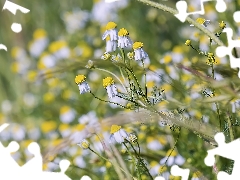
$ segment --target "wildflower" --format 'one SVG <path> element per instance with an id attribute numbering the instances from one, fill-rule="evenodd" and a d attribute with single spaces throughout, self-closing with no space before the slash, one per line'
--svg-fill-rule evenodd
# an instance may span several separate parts
<path id="1" fill-rule="evenodd" d="M 128 54 L 127 52 L 127 56 L 131 61 L 134 57 L 134 52 L 129 52 Z"/>
<path id="2" fill-rule="evenodd" d="M 206 20 L 203 18 L 197 18 L 196 22 L 204 26 L 205 27 L 206 27 L 210 24 L 210 20 Z M 194 26 L 192 23 L 190 26 Z"/>
<path id="3" fill-rule="evenodd" d="M 85 139 L 84 139 L 78 144 L 76 145 L 78 145 L 84 149 L 88 149 L 90 147 L 90 143 Z"/>
<path id="4" fill-rule="evenodd" d="M 112 22 L 108 22 L 106 26 L 106 30 L 102 37 L 102 40 L 106 39 L 109 35 L 110 41 L 114 41 L 118 40 L 117 31 L 116 29 L 117 25 L 116 23 Z"/>
<path id="5" fill-rule="evenodd" d="M 136 143 L 138 139 L 136 135 L 132 133 L 131 133 L 128 138 L 128 140 L 132 143 Z"/>
<path id="6" fill-rule="evenodd" d="M 220 24 L 219 22 L 219 27 L 222 29 L 226 28 L 226 25 L 223 20 Z"/>
<path id="7" fill-rule="evenodd" d="M 128 135 L 127 135 L 126 131 L 121 128 L 122 127 L 117 125 L 113 125 L 111 126 L 111 130 L 110 132 L 114 138 L 118 143 L 120 143 L 124 142 L 124 139 L 126 139 Z"/>
<path id="8" fill-rule="evenodd" d="M 168 166 L 172 166 L 173 164 L 182 165 L 185 161 L 185 160 L 180 154 L 179 156 L 175 150 L 173 150 L 173 152 L 171 149 L 167 152 L 167 156 L 166 156 L 162 159 L 160 160 L 160 164 L 164 164 L 167 159 L 169 160 L 166 162 L 167 167 Z M 171 154 L 171 150 L 172 152 Z M 170 157 L 169 155 L 170 153 Z"/>
<path id="9" fill-rule="evenodd" d="M 128 47 L 132 45 L 132 42 L 129 36 L 129 32 L 124 28 L 121 28 L 118 33 L 118 47 L 123 48 Z"/>
<path id="10" fill-rule="evenodd" d="M 49 40 L 48 40 L 46 31 L 42 29 L 38 29 L 34 32 L 33 37 L 34 38 L 29 44 L 29 51 L 31 55 L 32 56 L 36 58 L 40 56 L 40 55 L 46 47 L 48 43 Z"/>
<path id="11" fill-rule="evenodd" d="M 142 48 L 143 47 L 143 43 L 141 42 L 135 42 L 133 45 L 133 47 L 135 55 L 134 57 L 136 61 L 141 60 L 149 60 L 148 55 Z"/>
<path id="12" fill-rule="evenodd" d="M 110 52 L 116 51 L 117 45 L 117 41 L 115 40 L 111 41 L 110 38 L 110 36 L 107 36 L 106 39 L 106 51 L 107 53 Z"/>
<path id="13" fill-rule="evenodd" d="M 232 107 L 232 113 L 236 113 L 236 109 L 239 109 L 240 107 L 240 99 L 235 99 L 234 97 L 234 99 L 230 101 L 230 103 Z"/>
<path id="14" fill-rule="evenodd" d="M 120 62 L 122 59 L 122 58 L 118 53 L 117 56 L 113 55 L 111 56 L 111 60 L 116 62 Z"/>
<path id="15" fill-rule="evenodd" d="M 186 40 L 185 45 L 190 46 L 191 44 L 191 40 Z"/>
<path id="16" fill-rule="evenodd" d="M 199 171 L 195 172 L 194 173 L 192 177 L 191 180 L 200 180 L 202 175 Z"/>
<path id="17" fill-rule="evenodd" d="M 211 64 L 216 63 L 216 61 L 215 57 L 213 53 L 208 53 L 207 55 L 208 59 L 207 64 Z"/>
<path id="18" fill-rule="evenodd" d="M 206 26 L 210 24 L 210 20 L 206 20 L 202 18 L 199 18 L 195 21 L 200 24 L 201 24 L 205 27 L 208 27 Z"/>
<path id="19" fill-rule="evenodd" d="M 68 106 L 63 106 L 62 108 L 61 106 L 60 113 L 60 117 L 59 117 L 62 122 L 65 123 L 70 123 L 74 120 L 76 116 L 76 112 L 71 108 Z"/>
<path id="20" fill-rule="evenodd" d="M 101 57 L 101 59 L 106 60 L 110 58 L 112 56 L 107 52 L 105 52 Z"/>
<path id="21" fill-rule="evenodd" d="M 113 98 L 114 97 L 118 94 L 117 89 L 114 83 L 114 80 L 110 77 L 106 77 L 108 78 L 103 79 L 103 87 L 106 88 L 109 98 Z"/>
<path id="22" fill-rule="evenodd" d="M 86 66 L 85 67 L 89 69 L 93 69 L 94 68 L 94 64 L 92 60 L 89 60 Z"/>
<path id="23" fill-rule="evenodd" d="M 85 80 L 86 80 L 86 77 L 83 75 L 77 75 L 75 78 L 75 83 L 79 86 L 80 94 L 87 93 L 85 92 L 90 92 L 90 88 L 88 84 Z"/>

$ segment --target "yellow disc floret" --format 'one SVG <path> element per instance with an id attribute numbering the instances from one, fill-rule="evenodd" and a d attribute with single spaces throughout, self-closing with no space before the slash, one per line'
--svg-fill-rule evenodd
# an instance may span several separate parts
<path id="1" fill-rule="evenodd" d="M 167 151 L 167 156 L 172 156 L 173 157 L 177 156 L 177 152 L 175 150 L 171 151 L 173 150 L 171 149 Z"/>
<path id="2" fill-rule="evenodd" d="M 112 125 L 111 128 L 111 129 L 110 133 L 113 134 L 117 132 L 121 129 L 121 126 L 116 125 Z"/>
<path id="3" fill-rule="evenodd" d="M 113 78 L 109 77 L 108 77 L 104 79 L 103 80 L 103 87 L 106 88 L 106 87 L 114 84 L 114 82 Z"/>
<path id="4" fill-rule="evenodd" d="M 113 29 L 117 27 L 117 24 L 114 22 L 108 22 L 106 26 L 106 30 L 108 30 Z"/>
<path id="5" fill-rule="evenodd" d="M 90 145 L 88 141 L 84 139 L 83 141 L 82 139 L 82 142 L 80 144 L 83 149 L 88 149 Z"/>
<path id="6" fill-rule="evenodd" d="M 143 43 L 141 42 L 135 42 L 133 45 L 133 49 L 136 50 L 134 49 L 142 48 L 143 47 Z"/>
<path id="7" fill-rule="evenodd" d="M 191 44 L 191 40 L 186 40 L 185 45 L 190 46 Z"/>
<path id="8" fill-rule="evenodd" d="M 197 18 L 196 22 L 200 24 L 203 24 L 206 20 L 202 18 Z"/>
<path id="9" fill-rule="evenodd" d="M 86 76 L 82 75 L 77 75 L 75 78 L 75 82 L 76 84 L 80 84 L 86 80 Z"/>
<path id="10" fill-rule="evenodd" d="M 43 38 L 41 37 L 46 37 L 47 34 L 45 30 L 43 29 L 39 29 L 35 30 L 35 31 L 33 35 L 34 39 Z"/>
<path id="11" fill-rule="evenodd" d="M 125 36 L 129 35 L 129 33 L 125 28 L 121 28 L 118 33 L 118 36 Z"/>
<path id="12" fill-rule="evenodd" d="M 222 29 L 226 28 L 226 25 L 223 20 L 220 24 L 219 22 L 219 27 Z"/>

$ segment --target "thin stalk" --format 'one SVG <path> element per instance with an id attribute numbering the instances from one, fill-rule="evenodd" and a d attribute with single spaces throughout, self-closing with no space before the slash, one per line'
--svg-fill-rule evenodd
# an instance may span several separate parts
<path id="1" fill-rule="evenodd" d="M 94 95 L 90 90 L 90 92 L 94 97 L 95 98 L 101 101 L 114 104 L 126 109 L 127 109 L 127 107 L 122 105 L 118 103 L 105 100 L 102 99 L 96 96 L 95 97 L 95 93 Z"/>
<path id="2" fill-rule="evenodd" d="M 125 146 L 132 159 L 134 166 L 134 168 L 138 166 L 137 165 L 135 161 L 135 159 L 131 152 L 126 144 L 126 143 L 123 142 L 122 144 Z M 137 175 L 139 180 L 143 180 L 141 178 L 141 175 L 139 171 L 139 168 L 137 168 Z"/>
<path id="3" fill-rule="evenodd" d="M 128 93 L 128 92 L 125 87 L 121 80 L 113 73 L 107 70 L 100 68 L 93 68 L 95 69 L 109 73 L 115 77 L 121 84 L 125 91 Z"/>
<path id="4" fill-rule="evenodd" d="M 145 173 L 146 171 L 151 180 L 153 180 L 153 178 L 149 172 L 148 168 L 146 166 L 142 160 L 142 158 L 140 156 L 140 148 L 138 143 L 139 153 L 139 155 L 136 150 L 133 146 L 132 143 L 131 143 L 127 140 L 126 140 L 130 145 L 132 148 L 134 152 L 137 157 L 137 158 L 140 162 L 143 167 L 144 167 L 145 171 Z"/>
<path id="5" fill-rule="evenodd" d="M 118 169 L 116 169 L 118 168 L 122 171 L 126 174 L 127 174 L 124 169 L 119 166 L 115 163 L 114 164 L 114 166 L 118 167 L 116 168 L 115 168 L 114 168 L 119 176 L 120 178 L 124 178 L 122 174 L 120 173 L 122 172 L 118 172 Z M 96 152 L 89 147 L 88 149 L 101 158 L 106 161 L 111 163 L 112 165 L 113 163 L 113 162 L 112 162 L 99 154 L 99 153 Z"/>
<path id="6" fill-rule="evenodd" d="M 187 21 L 191 24 L 192 24 L 197 28 L 203 32 L 205 34 L 215 41 L 219 46 L 224 46 L 224 44 L 216 37 L 214 33 L 211 32 L 206 28 L 192 19 L 193 18 L 187 17 L 186 20 Z M 148 0 L 136 0 L 150 6 L 154 7 L 161 10 L 166 11 L 174 15 L 179 13 L 178 12 L 177 10 L 170 7 L 164 5 L 160 3 L 155 2 Z"/>

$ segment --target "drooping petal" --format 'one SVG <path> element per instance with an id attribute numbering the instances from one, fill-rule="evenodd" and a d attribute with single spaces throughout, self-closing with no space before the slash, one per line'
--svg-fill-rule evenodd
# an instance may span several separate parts
<path id="1" fill-rule="evenodd" d="M 109 31 L 107 29 L 102 36 L 102 40 L 107 39 L 105 38 L 109 35 Z"/>
<path id="2" fill-rule="evenodd" d="M 80 94 L 83 94 L 90 91 L 90 88 L 87 82 L 86 83 L 85 81 L 81 83 L 77 86 L 79 86 Z"/>

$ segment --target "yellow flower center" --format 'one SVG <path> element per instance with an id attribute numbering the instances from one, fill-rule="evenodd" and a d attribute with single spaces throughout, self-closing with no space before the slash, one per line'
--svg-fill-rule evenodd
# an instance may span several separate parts
<path id="1" fill-rule="evenodd" d="M 106 30 L 110 30 L 116 28 L 117 26 L 118 25 L 114 22 L 108 22 L 106 26 Z"/>
<path id="2" fill-rule="evenodd" d="M 70 112 L 70 107 L 68 106 L 64 106 L 60 108 L 60 114 L 64 114 L 68 112 L 69 110 Z"/>
<path id="3" fill-rule="evenodd" d="M 114 84 L 114 82 L 113 78 L 109 77 L 108 77 L 104 79 L 103 80 L 103 87 L 106 88 L 106 87 Z"/>
<path id="4" fill-rule="evenodd" d="M 46 37 L 47 34 L 45 30 L 43 29 L 39 29 L 35 30 L 35 31 L 33 35 L 34 39 L 43 38 L 41 37 Z"/>
<path id="5" fill-rule="evenodd" d="M 116 125 L 112 125 L 111 128 L 111 129 L 110 133 L 113 134 L 117 132 L 121 129 L 121 126 Z"/>
<path id="6" fill-rule="evenodd" d="M 67 43 L 64 41 L 54 41 L 56 42 L 52 42 L 49 46 L 49 51 L 52 53 L 54 53 L 60 49 L 64 47 L 67 47 Z"/>
<path id="7" fill-rule="evenodd" d="M 86 149 L 89 148 L 90 145 L 88 141 L 87 140 L 83 140 L 81 143 L 82 148 Z"/>
<path id="8" fill-rule="evenodd" d="M 205 19 L 201 18 L 197 18 L 196 22 L 200 24 L 203 24 L 205 21 Z"/>
<path id="9" fill-rule="evenodd" d="M 226 25 L 223 21 L 220 23 L 219 22 L 219 26 L 222 30 L 223 29 L 227 26 Z"/>
<path id="10" fill-rule="evenodd" d="M 129 59 L 133 59 L 134 57 L 134 52 L 129 52 L 128 54 L 127 52 L 127 56 Z"/>
<path id="11" fill-rule="evenodd" d="M 75 82 L 76 84 L 80 84 L 84 82 L 86 80 L 86 76 L 82 75 L 77 75 L 75 78 Z"/>
<path id="12" fill-rule="evenodd" d="M 191 40 L 186 40 L 185 45 L 190 46 L 191 44 Z"/>
<path id="13" fill-rule="evenodd" d="M 177 155 L 177 152 L 175 150 L 172 151 L 172 149 L 171 149 L 167 151 L 167 156 L 169 156 L 169 155 L 173 157 L 175 157 Z M 172 153 L 171 152 L 172 152 Z M 171 153 L 171 154 L 170 153 Z"/>
<path id="14" fill-rule="evenodd" d="M 165 166 L 164 166 L 160 168 L 160 173 L 166 172 L 167 171 L 167 167 Z"/>
<path id="15" fill-rule="evenodd" d="M 133 45 L 133 49 L 136 50 L 134 49 L 142 48 L 143 47 L 143 43 L 141 42 L 135 42 Z"/>
<path id="16" fill-rule="evenodd" d="M 129 33 L 125 28 L 121 28 L 118 33 L 118 36 L 125 36 L 129 35 Z"/>

